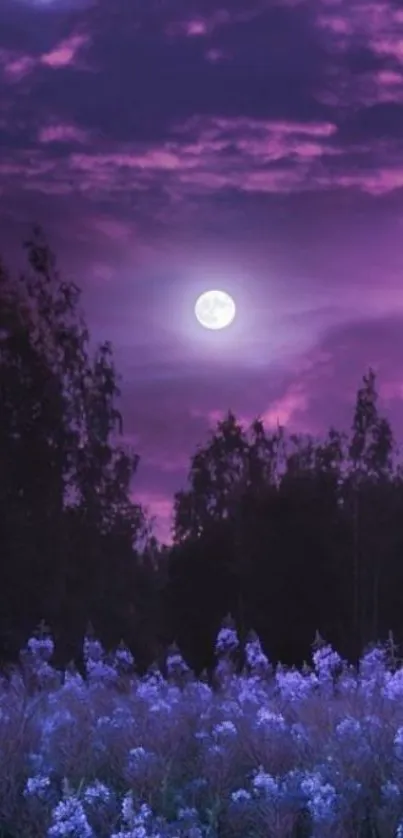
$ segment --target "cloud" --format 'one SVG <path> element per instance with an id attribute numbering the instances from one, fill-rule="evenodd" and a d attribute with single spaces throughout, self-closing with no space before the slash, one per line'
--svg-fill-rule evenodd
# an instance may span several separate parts
<path id="1" fill-rule="evenodd" d="M 265 426 L 270 429 L 275 429 L 279 425 L 288 427 L 292 424 L 298 423 L 298 416 L 306 411 L 309 402 L 307 393 L 304 390 L 304 385 L 300 382 L 293 382 L 288 388 L 286 392 L 269 407 L 263 414 L 261 418 Z M 300 430 L 302 431 L 301 425 Z"/>
<path id="2" fill-rule="evenodd" d="M 103 144 L 103 150 L 94 149 L 90 133 L 77 125 L 49 120 L 35 130 L 39 147 L 34 151 L 15 150 L 0 161 L 3 188 L 6 193 L 16 188 L 48 194 L 80 195 L 90 201 L 107 199 L 110 206 L 121 204 L 122 197 L 132 193 L 144 211 L 159 193 L 160 208 L 183 207 L 184 211 L 193 196 L 213 196 L 230 189 L 246 194 L 287 194 L 299 192 L 354 188 L 373 195 L 390 193 L 403 187 L 403 167 L 399 143 L 383 140 L 378 144 L 351 144 L 343 150 L 336 125 L 328 122 L 266 121 L 243 118 L 230 119 L 221 117 L 216 119 L 193 119 L 174 128 L 175 138 L 161 144 Z M 56 148 L 61 143 L 64 149 L 62 157 Z M 82 151 L 77 146 L 86 146 Z"/>
<path id="3" fill-rule="evenodd" d="M 54 46 L 48 53 L 43 54 L 40 58 L 40 63 L 54 69 L 77 66 L 82 48 L 88 44 L 89 40 L 88 36 L 76 33 L 72 35 Z"/>
<path id="4" fill-rule="evenodd" d="M 59 143 L 76 143 L 84 144 L 88 143 L 90 138 L 84 131 L 73 125 L 52 123 L 42 127 L 38 133 L 38 140 L 40 144 Z"/>

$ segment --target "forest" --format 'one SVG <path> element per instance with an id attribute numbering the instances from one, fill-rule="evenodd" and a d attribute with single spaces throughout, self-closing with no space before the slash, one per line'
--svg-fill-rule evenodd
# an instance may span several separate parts
<path id="1" fill-rule="evenodd" d="M 90 630 L 110 649 L 123 640 L 132 651 L 141 672 L 164 659 L 167 649 L 178 649 L 197 674 L 213 667 L 215 637 L 226 617 L 243 643 L 254 629 L 271 660 L 299 666 L 309 658 L 315 638 L 322 637 L 353 662 L 369 644 L 392 637 L 397 646 L 403 639 L 403 468 L 390 422 L 379 413 L 376 376 L 370 368 L 358 384 L 349 434 L 330 428 L 324 440 L 289 433 L 282 426 L 269 433 L 259 418 L 245 429 L 230 411 L 190 458 L 187 486 L 174 496 L 173 545 L 159 545 L 145 511 L 130 498 L 140 458 L 126 443 L 119 405 L 121 383 L 108 340 L 91 353 L 89 330 L 80 305 L 80 289 L 73 283 L 64 281 L 42 231 L 37 227 L 26 244 L 27 270 L 19 277 L 12 275 L 3 261 L 0 267 L 0 664 L 16 662 L 20 650 L 38 625 L 50 627 L 55 643 L 55 659 L 59 666 L 80 658 L 83 638 Z"/>

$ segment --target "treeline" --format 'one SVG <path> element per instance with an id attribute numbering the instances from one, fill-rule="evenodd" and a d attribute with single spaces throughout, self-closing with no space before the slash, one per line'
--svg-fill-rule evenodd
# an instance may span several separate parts
<path id="1" fill-rule="evenodd" d="M 26 245 L 28 268 L 19 278 L 10 275 L 5 265 L 0 263 L 0 663 L 12 662 L 36 625 L 43 620 L 50 626 L 56 643 L 56 662 L 61 665 L 78 656 L 89 622 L 106 647 L 116 646 L 122 637 L 135 654 L 140 670 L 163 659 L 167 647 L 175 641 L 196 672 L 213 665 L 213 643 L 224 615 L 232 614 L 242 640 L 253 627 L 272 660 L 296 665 L 307 659 L 317 630 L 343 654 L 354 660 L 368 643 L 385 638 L 391 629 L 397 641 L 403 641 L 403 473 L 391 427 L 378 410 L 375 374 L 370 370 L 358 390 L 350 435 L 330 429 L 325 440 L 287 434 L 282 427 L 269 434 L 258 419 L 245 430 L 230 412 L 191 460 L 187 490 L 176 493 L 174 515 L 174 545 L 170 550 L 157 544 L 143 509 L 131 501 L 130 494 L 139 456 L 122 443 L 122 419 L 118 411 L 119 383 L 109 342 L 90 352 L 88 327 L 80 309 L 80 289 L 60 278 L 54 257 L 38 229 Z"/>

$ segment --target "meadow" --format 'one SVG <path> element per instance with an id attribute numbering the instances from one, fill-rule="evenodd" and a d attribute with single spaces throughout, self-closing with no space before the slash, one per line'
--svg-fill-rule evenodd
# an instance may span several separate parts
<path id="1" fill-rule="evenodd" d="M 228 838 L 403 838 L 403 670 L 395 657 L 393 643 L 368 649 L 355 668 L 322 641 L 313 649 L 311 665 L 299 670 L 272 666 L 254 633 L 241 648 L 235 629 L 223 624 L 215 644 L 217 663 L 212 679 L 196 679 L 175 647 L 170 649 L 161 672 L 155 665 L 142 677 L 137 675 L 133 656 L 123 644 L 108 654 L 94 636 L 84 638 L 82 674 L 72 663 L 63 673 L 52 667 L 53 639 L 44 632 L 32 637 L 20 656 L 20 664 L 2 675 L 0 687 L 0 819 L 3 838 Z"/>

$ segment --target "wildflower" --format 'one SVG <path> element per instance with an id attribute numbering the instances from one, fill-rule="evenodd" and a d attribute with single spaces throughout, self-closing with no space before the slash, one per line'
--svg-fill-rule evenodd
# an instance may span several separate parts
<path id="1" fill-rule="evenodd" d="M 264 707 L 260 708 L 257 714 L 257 724 L 259 728 L 265 727 L 269 728 L 273 732 L 282 732 L 286 731 L 287 727 L 285 720 L 282 714 L 278 713 L 274 713 Z"/>
<path id="2" fill-rule="evenodd" d="M 360 721 L 351 717 L 347 717 L 337 724 L 336 729 L 336 734 L 338 737 L 347 739 L 348 738 L 355 738 L 360 739 L 363 735 L 362 727 Z"/>
<path id="3" fill-rule="evenodd" d="M 97 779 L 92 785 L 87 786 L 84 792 L 84 800 L 91 805 L 104 803 L 108 803 L 111 798 L 111 793 L 108 787 Z"/>
<path id="4" fill-rule="evenodd" d="M 129 792 L 123 797 L 121 810 L 122 818 L 126 825 L 130 828 L 144 825 L 144 822 L 149 820 L 152 815 L 152 809 L 145 803 L 142 804 L 137 812 L 134 808 L 132 792 Z"/>
<path id="5" fill-rule="evenodd" d="M 81 803 L 75 796 L 71 796 L 57 805 L 52 813 L 53 824 L 48 831 L 48 838 L 80 838 L 92 838 L 92 830 L 88 822 L 83 808 Z"/>
<path id="6" fill-rule="evenodd" d="M 175 652 L 167 656 L 166 664 L 168 676 L 172 676 L 176 674 L 185 674 L 189 672 L 189 668 L 186 663 L 181 654 Z"/>
<path id="7" fill-rule="evenodd" d="M 234 651 L 239 646 L 239 642 L 237 634 L 235 630 L 231 628 L 222 628 L 219 632 L 216 640 L 215 651 L 216 655 L 220 655 L 226 653 Z"/>
<path id="8" fill-rule="evenodd" d="M 327 679 L 333 676 L 337 671 L 342 663 L 342 659 L 338 653 L 334 651 L 330 645 L 326 645 L 316 650 L 312 657 L 317 674 L 322 678 Z"/>
<path id="9" fill-rule="evenodd" d="M 133 821 L 134 815 L 133 799 L 132 795 L 129 791 L 124 797 L 122 801 L 121 812 L 123 821 L 128 825 Z"/>
<path id="10" fill-rule="evenodd" d="M 239 789 L 231 794 L 231 799 L 233 803 L 240 803 L 249 802 L 252 798 L 251 793 L 244 789 Z"/>
<path id="11" fill-rule="evenodd" d="M 147 676 L 145 680 L 138 685 L 137 691 L 137 695 L 145 701 L 150 702 L 154 697 L 157 701 L 159 699 L 161 690 L 165 683 L 166 683 L 162 675 L 159 671 L 156 671 L 152 674 Z"/>
<path id="12" fill-rule="evenodd" d="M 400 669 L 392 674 L 390 673 L 386 673 L 385 678 L 385 683 L 382 691 L 383 691 L 384 696 L 392 700 L 400 700 L 403 696 L 403 669 Z"/>
<path id="13" fill-rule="evenodd" d="M 374 647 L 373 649 L 366 652 L 361 658 L 359 666 L 360 676 L 364 679 L 372 680 L 376 676 L 383 676 L 386 670 L 386 654 L 385 650 L 379 647 Z"/>
<path id="14" fill-rule="evenodd" d="M 257 791 L 263 791 L 267 796 L 277 797 L 279 794 L 279 787 L 277 782 L 273 776 L 265 772 L 261 766 L 254 778 L 252 782 L 253 788 Z"/>
<path id="15" fill-rule="evenodd" d="M 85 684 L 84 680 L 78 672 L 66 670 L 64 677 L 63 690 L 66 692 L 77 695 L 83 695 L 85 688 Z"/>
<path id="16" fill-rule="evenodd" d="M 172 709 L 172 705 L 167 701 L 162 699 L 159 699 L 149 706 L 149 711 L 153 713 L 170 713 Z"/>
<path id="17" fill-rule="evenodd" d="M 226 716 L 230 715 L 234 717 L 239 718 L 243 716 L 243 711 L 241 706 L 240 708 L 239 703 L 232 700 L 225 700 L 221 702 L 221 710 Z M 240 701 L 242 697 L 242 683 L 243 679 L 240 679 L 241 687 L 240 693 L 237 695 Z"/>
<path id="18" fill-rule="evenodd" d="M 92 681 L 98 681 L 106 683 L 115 683 L 117 679 L 118 675 L 114 668 L 103 661 L 88 659 L 86 663 L 87 678 Z"/>
<path id="19" fill-rule="evenodd" d="M 307 806 L 313 821 L 316 825 L 334 821 L 336 812 L 337 794 L 333 786 L 328 783 L 324 783 L 322 777 L 317 773 L 306 776 L 301 785 L 301 789 L 307 798 Z"/>
<path id="20" fill-rule="evenodd" d="M 29 651 L 32 655 L 41 659 L 46 662 L 50 660 L 53 655 L 54 651 L 54 643 L 51 637 L 47 636 L 41 638 L 31 637 L 27 643 L 27 647 Z"/>
<path id="21" fill-rule="evenodd" d="M 132 654 L 128 648 L 121 641 L 121 643 L 114 653 L 114 665 L 116 668 L 126 670 L 134 666 L 134 658 Z"/>
<path id="22" fill-rule="evenodd" d="M 339 679 L 338 684 L 338 691 L 340 695 L 346 696 L 350 696 L 356 693 L 358 688 L 358 682 L 356 674 L 352 667 L 346 668 L 343 673 L 343 676 Z"/>
<path id="23" fill-rule="evenodd" d="M 269 670 L 269 661 L 267 657 L 263 652 L 259 638 L 255 637 L 246 643 L 245 650 L 247 663 L 250 670 L 253 674 L 263 674 Z"/>
<path id="24" fill-rule="evenodd" d="M 83 650 L 83 654 L 85 662 L 90 660 L 95 661 L 99 661 L 103 658 L 104 654 L 104 650 L 102 644 L 98 640 L 86 637 L 84 640 Z"/>
<path id="25" fill-rule="evenodd" d="M 213 734 L 218 737 L 221 734 L 229 736 L 228 735 L 232 736 L 237 734 L 237 730 L 235 726 L 231 720 L 225 720 L 215 725 L 213 729 Z"/>
<path id="26" fill-rule="evenodd" d="M 296 671 L 283 672 L 279 669 L 276 673 L 276 681 L 280 691 L 281 697 L 290 701 L 301 701 L 310 695 L 318 682 L 317 677 L 312 673 L 311 677 L 305 677 L 300 672 Z"/>
<path id="27" fill-rule="evenodd" d="M 28 779 L 23 793 L 25 797 L 31 796 L 35 796 L 41 798 L 45 795 L 51 784 L 50 778 L 45 775 L 37 775 Z"/>

